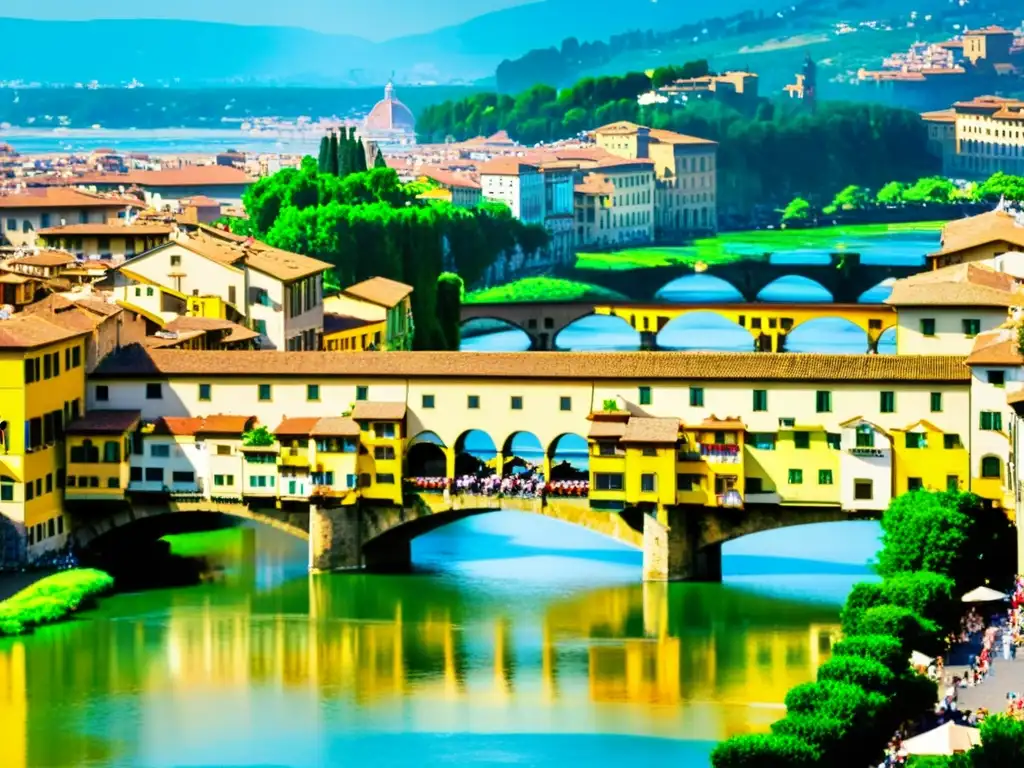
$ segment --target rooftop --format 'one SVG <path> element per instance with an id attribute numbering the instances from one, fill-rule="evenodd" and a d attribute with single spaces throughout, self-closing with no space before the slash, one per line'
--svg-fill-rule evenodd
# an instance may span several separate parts
<path id="1" fill-rule="evenodd" d="M 895 306 L 954 306 L 963 307 L 976 306 L 1007 307 L 1024 305 L 1024 293 L 1013 276 L 995 270 L 982 264 L 966 263 L 949 266 L 895 281 L 891 295 L 885 303 Z"/>
<path id="2" fill-rule="evenodd" d="M 120 174 L 108 173 L 88 173 L 74 179 L 75 183 L 85 185 L 108 185 L 150 187 L 231 186 L 252 184 L 255 180 L 244 171 L 230 166 L 208 165 L 192 165 L 176 169 L 154 170 L 135 170 Z"/>
<path id="3" fill-rule="evenodd" d="M 370 302 L 374 304 L 388 308 L 395 306 L 412 293 L 413 287 L 403 283 L 382 277 L 374 277 L 343 289 L 343 293 L 348 296 Z"/>
<path id="4" fill-rule="evenodd" d="M 512 353 L 456 352 L 355 352 L 339 356 L 317 352 L 149 350 L 133 345 L 104 359 L 93 376 L 104 378 L 151 378 L 171 376 L 251 376 L 380 378 L 449 378 L 464 379 L 497 378 L 547 380 L 597 380 L 620 379 L 772 381 L 873 382 L 965 382 L 971 379 L 963 356 L 918 356 L 776 353 L 662 352 L 534 352 Z"/>
<path id="5" fill-rule="evenodd" d="M 42 250 L 35 253 L 6 261 L 5 265 L 31 266 L 48 267 L 57 267 L 75 263 L 77 260 L 75 256 L 65 251 L 46 250 Z"/>
<path id="6" fill-rule="evenodd" d="M 675 444 L 679 438 L 680 422 L 678 418 L 633 417 L 629 419 L 621 442 L 630 443 L 664 443 Z"/>
<path id="7" fill-rule="evenodd" d="M 309 436 L 312 430 L 320 419 L 320 417 L 297 417 L 291 418 L 285 417 L 273 432 L 277 436 Z"/>
<path id="8" fill-rule="evenodd" d="M 68 425 L 65 431 L 70 435 L 111 434 L 121 434 L 131 430 L 137 426 L 142 415 L 139 410 L 94 410 L 88 412 L 81 418 Z"/>
<path id="9" fill-rule="evenodd" d="M 1024 249 L 1024 227 L 1019 224 L 1013 214 L 998 209 L 975 216 L 949 222 L 942 230 L 942 249 L 928 256 L 932 258 L 958 252 L 989 243 L 1003 241 Z"/>
<path id="10" fill-rule="evenodd" d="M 152 433 L 159 435 L 182 436 L 194 436 L 202 426 L 204 421 L 203 417 L 161 417 L 154 423 Z"/>
<path id="11" fill-rule="evenodd" d="M 355 405 L 351 415 L 352 420 L 400 420 L 405 418 L 406 412 L 406 402 L 389 402 L 359 401 Z"/>
<path id="12" fill-rule="evenodd" d="M 138 221 L 131 223 L 112 222 L 67 224 L 60 226 L 43 228 L 38 231 L 39 236 L 80 235 L 120 235 L 125 236 L 170 235 L 173 230 L 170 224 L 151 222 Z"/>
<path id="13" fill-rule="evenodd" d="M 320 419 L 313 428 L 309 434 L 313 437 L 357 437 L 360 433 L 360 428 L 357 422 L 350 418 L 342 417 L 326 417 Z"/>
<path id="14" fill-rule="evenodd" d="M 518 175 L 522 173 L 538 172 L 538 165 L 527 162 L 520 158 L 512 157 L 497 157 L 483 163 L 479 166 L 478 170 L 481 175 Z"/>
<path id="15" fill-rule="evenodd" d="M 35 314 L 22 312 L 6 320 L 0 320 L 0 350 L 29 349 L 70 340 L 90 332 L 92 327 L 67 328 L 50 318 Z"/>
<path id="16" fill-rule="evenodd" d="M 1018 366 L 1024 364 L 1024 359 L 1018 349 L 1017 328 L 999 328 L 977 335 L 971 352 L 967 359 L 967 365 Z"/>
<path id="17" fill-rule="evenodd" d="M 255 422 L 255 416 L 244 416 L 217 414 L 205 417 L 201 426 L 196 430 L 196 434 L 211 435 L 222 435 L 239 436 L 252 428 Z"/>
<path id="18" fill-rule="evenodd" d="M 34 188 L 26 191 L 10 194 L 0 193 L 0 210 L 16 208 L 22 209 L 85 208 L 100 208 L 119 209 L 127 207 L 144 208 L 144 204 L 139 199 L 94 194 L 67 187 L 48 187 Z"/>

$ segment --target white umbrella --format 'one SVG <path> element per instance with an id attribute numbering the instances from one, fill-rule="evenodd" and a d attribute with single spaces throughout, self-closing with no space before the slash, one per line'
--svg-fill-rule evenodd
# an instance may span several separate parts
<path id="1" fill-rule="evenodd" d="M 918 651 L 913 651 L 910 658 L 911 667 L 928 667 L 934 660 L 934 659 Z"/>
<path id="2" fill-rule="evenodd" d="M 1003 600 L 1007 599 L 1007 595 L 985 586 L 981 586 L 965 594 L 962 598 L 962 602 L 987 602 Z"/>
<path id="3" fill-rule="evenodd" d="M 903 742 L 901 751 L 909 755 L 949 755 L 968 751 L 974 746 L 981 743 L 980 729 L 959 725 L 950 721 L 930 731 L 907 740 Z"/>

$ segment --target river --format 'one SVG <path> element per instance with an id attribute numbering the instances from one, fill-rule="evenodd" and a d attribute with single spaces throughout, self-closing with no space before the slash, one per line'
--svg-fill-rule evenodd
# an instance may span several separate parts
<path id="1" fill-rule="evenodd" d="M 758 232 L 730 233 L 722 237 L 724 250 L 735 253 L 759 254 L 765 251 L 766 234 L 772 234 L 774 252 L 770 262 L 780 265 L 779 278 L 760 293 L 757 300 L 768 303 L 832 303 L 832 297 L 824 287 L 807 278 L 787 274 L 783 265 L 828 263 L 831 252 L 847 251 L 861 254 L 864 264 L 925 265 L 925 254 L 939 249 L 940 231 L 932 224 L 886 227 L 872 225 L 795 231 L 791 234 Z M 693 313 L 674 319 L 658 335 L 658 345 L 665 350 L 751 351 L 753 342 L 749 331 L 710 311 Z M 566 350 L 639 350 L 640 336 L 621 317 L 589 316 L 569 325 L 555 339 L 556 348 Z M 824 317 L 797 326 L 787 337 L 786 348 L 790 352 L 863 353 L 867 350 L 866 334 L 847 320 Z M 742 303 L 742 294 L 722 279 L 693 273 L 689 268 L 680 268 L 680 277 L 666 284 L 655 298 L 670 304 L 693 304 Z M 513 327 L 472 336 L 475 320 L 463 326 L 469 331 L 460 348 L 472 351 L 526 351 L 530 344 L 526 333 Z M 891 281 L 883 281 L 860 296 L 860 303 L 881 303 L 891 294 Z M 882 334 L 877 352 L 894 355 L 896 348 L 894 328 Z M 628 283 L 628 273 L 623 273 L 623 281 Z M 682 254 L 692 249 L 678 248 Z M 815 247 L 806 247 L 809 240 Z"/>
<path id="2" fill-rule="evenodd" d="M 715 741 L 735 734 L 762 730 L 781 715 L 785 690 L 812 677 L 835 637 L 840 603 L 877 546 L 878 526 L 866 522 L 811 526 L 750 536 L 725 547 L 725 584 L 639 584 L 640 553 L 554 520 L 500 512 L 453 524 L 414 542 L 414 575 L 306 575 L 305 543 L 266 527 L 242 527 L 222 533 L 209 558 L 224 567 L 218 578 L 201 586 L 113 596 L 73 621 L 40 629 L 29 637 L 0 641 L 0 765 L 9 768 L 60 766 L 379 766 L 438 765 L 619 766 L 657 763 L 702 768 Z"/>

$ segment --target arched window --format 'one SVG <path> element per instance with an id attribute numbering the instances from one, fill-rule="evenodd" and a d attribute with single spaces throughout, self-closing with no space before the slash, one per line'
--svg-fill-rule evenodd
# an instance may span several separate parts
<path id="1" fill-rule="evenodd" d="M 12 477 L 4 475 L 0 475 L 0 502 L 10 502 L 14 501 L 14 487 L 15 481 Z"/>
<path id="2" fill-rule="evenodd" d="M 981 478 L 1001 478 L 1002 463 L 999 457 L 993 456 L 987 456 L 982 458 L 981 465 Z"/>

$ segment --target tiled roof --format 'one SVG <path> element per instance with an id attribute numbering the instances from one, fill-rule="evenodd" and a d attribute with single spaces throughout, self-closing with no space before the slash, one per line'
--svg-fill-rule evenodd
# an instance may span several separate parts
<path id="1" fill-rule="evenodd" d="M 94 410 L 67 426 L 66 433 L 70 435 L 109 434 L 121 434 L 134 428 L 140 422 L 141 414 L 139 410 Z"/>
<path id="2" fill-rule="evenodd" d="M 77 260 L 75 256 L 63 251 L 43 250 L 36 253 L 13 259 L 5 263 L 9 265 L 40 266 L 41 267 L 55 267 L 75 263 Z"/>
<path id="3" fill-rule="evenodd" d="M 429 178 L 446 187 L 474 189 L 480 190 L 481 186 L 478 181 L 467 175 L 456 173 L 450 170 L 430 167 L 421 167 L 418 172 L 421 175 Z"/>
<path id="4" fill-rule="evenodd" d="M 309 436 L 313 428 L 319 420 L 320 417 L 295 417 L 291 418 L 285 417 L 273 432 L 277 436 Z"/>
<path id="5" fill-rule="evenodd" d="M 382 277 L 374 277 L 344 289 L 343 294 L 389 308 L 395 306 L 413 292 L 413 287 L 397 281 Z"/>
<path id="6" fill-rule="evenodd" d="M 405 418 L 406 412 L 406 402 L 388 402 L 360 401 L 355 404 L 351 416 L 353 420 L 400 420 Z"/>
<path id="7" fill-rule="evenodd" d="M 144 208 L 144 204 L 139 199 L 99 195 L 67 187 L 40 187 L 30 191 L 13 194 L 0 194 L 0 210 L 13 208 L 26 209 L 80 208 L 100 208 L 119 209 L 127 207 Z"/>
<path id="8" fill-rule="evenodd" d="M 251 429 L 255 422 L 255 416 L 242 416 L 217 414 L 204 417 L 202 425 L 196 430 L 196 434 L 211 435 L 225 435 L 238 436 Z"/>
<path id="9" fill-rule="evenodd" d="M 628 422 L 622 439 L 623 443 L 673 443 L 677 442 L 679 436 L 680 422 L 678 418 L 631 417 Z"/>
<path id="10" fill-rule="evenodd" d="M 285 282 L 301 279 L 327 270 L 333 265 L 320 260 L 274 248 L 264 243 L 208 227 L 202 227 L 197 231 L 170 241 L 220 264 L 234 265 L 243 260 L 247 266 Z"/>
<path id="11" fill-rule="evenodd" d="M 891 295 L 884 302 L 894 306 L 978 306 L 1007 307 L 1024 305 L 1024 295 L 1013 276 L 976 263 L 964 263 L 926 272 L 895 281 Z"/>
<path id="12" fill-rule="evenodd" d="M 537 165 L 526 162 L 520 158 L 512 157 L 497 157 L 486 162 L 480 165 L 478 170 L 481 175 L 519 175 L 522 173 L 536 172 L 539 170 Z"/>
<path id="13" fill-rule="evenodd" d="M 965 382 L 971 380 L 963 355 L 863 355 L 784 353 L 683 352 L 524 352 L 520 353 L 456 352 L 357 352 L 341 355 L 318 352 L 147 350 L 132 345 L 106 358 L 93 375 L 98 377 L 211 376 L 282 376 L 309 377 L 478 378 L 569 380 L 622 379 L 775 381 L 870 382 Z"/>
<path id="14" fill-rule="evenodd" d="M 90 332 L 92 327 L 69 328 L 51 318 L 33 314 L 20 313 L 6 320 L 0 320 L 0 349 L 28 349 L 57 343 L 78 337 Z"/>
<path id="15" fill-rule="evenodd" d="M 174 319 L 165 326 L 164 330 L 179 332 L 199 331 L 204 333 L 219 330 L 229 332 L 220 340 L 224 343 L 242 341 L 257 338 L 259 334 L 245 327 L 225 319 L 200 317 L 182 316 Z"/>
<path id="16" fill-rule="evenodd" d="M 255 182 L 245 171 L 229 166 L 207 165 L 193 165 L 177 169 L 155 170 L 136 170 L 121 174 L 94 173 L 83 175 L 74 179 L 75 183 L 85 185 L 107 185 L 152 187 L 223 186 L 245 185 Z"/>
<path id="17" fill-rule="evenodd" d="M 74 303 L 56 294 L 50 294 L 39 301 L 29 305 L 23 310 L 24 314 L 40 317 L 68 331 L 84 333 L 91 332 L 104 322 L 105 318 L 79 307 Z"/>
<path id="18" fill-rule="evenodd" d="M 101 298 L 81 298 L 73 300 L 76 305 L 93 313 L 108 316 L 116 315 L 123 311 L 123 308 L 116 304 L 111 303 Z"/>
<path id="19" fill-rule="evenodd" d="M 609 438 L 620 438 L 626 434 L 627 425 L 625 421 L 616 421 L 594 420 L 587 436 L 592 439 Z"/>
<path id="20" fill-rule="evenodd" d="M 152 434 L 160 435 L 183 436 L 194 436 L 201 427 L 204 421 L 202 417 L 161 417 L 154 422 Z"/>
<path id="21" fill-rule="evenodd" d="M 39 229 L 38 234 L 42 236 L 77 235 L 106 235 L 123 236 L 170 235 L 173 230 L 169 224 L 158 223 L 136 222 L 131 224 L 103 222 L 105 223 L 77 223 Z"/>
<path id="22" fill-rule="evenodd" d="M 650 129 L 649 136 L 661 143 L 670 144 L 702 145 L 711 146 L 718 145 L 714 141 L 661 129 Z"/>
<path id="23" fill-rule="evenodd" d="M 357 422 L 350 418 L 340 417 L 326 417 L 320 419 L 313 428 L 310 433 L 312 437 L 354 437 L 360 435 L 360 428 Z"/>
<path id="24" fill-rule="evenodd" d="M 929 255 L 931 258 L 956 252 L 994 242 L 1007 242 L 1024 249 L 1024 226 L 1019 225 L 1012 214 L 999 209 L 976 216 L 949 222 L 943 229 L 941 250 Z"/>
<path id="25" fill-rule="evenodd" d="M 1014 366 L 1024 364 L 1024 359 L 1018 350 L 1017 328 L 999 328 L 978 335 L 967 359 L 967 365 L 979 365 Z"/>

